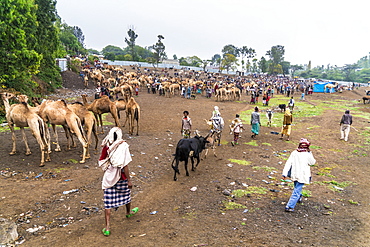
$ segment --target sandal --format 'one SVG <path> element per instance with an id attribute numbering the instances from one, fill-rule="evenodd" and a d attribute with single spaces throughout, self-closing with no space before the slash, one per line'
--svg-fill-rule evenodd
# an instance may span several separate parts
<path id="1" fill-rule="evenodd" d="M 108 230 L 107 231 L 105 227 L 104 229 L 103 227 L 102 232 L 104 236 L 109 236 L 111 232 Z"/>
<path id="2" fill-rule="evenodd" d="M 140 208 L 136 207 L 131 210 L 133 212 L 127 215 L 126 214 L 126 218 L 129 218 L 134 215 L 140 210 L 138 209 Z"/>

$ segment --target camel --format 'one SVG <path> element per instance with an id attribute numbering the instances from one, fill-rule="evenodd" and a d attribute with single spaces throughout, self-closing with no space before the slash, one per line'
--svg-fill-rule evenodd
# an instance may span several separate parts
<path id="1" fill-rule="evenodd" d="M 117 107 L 115 103 L 110 100 L 108 96 L 104 95 L 100 98 L 95 100 L 89 105 L 87 101 L 87 96 L 88 95 L 84 94 L 82 96 L 84 104 L 89 111 L 92 111 L 97 121 L 98 127 L 100 124 L 101 132 L 99 133 L 104 133 L 102 119 L 102 114 L 110 112 L 115 121 L 115 126 L 120 127 L 117 110 Z"/>
<path id="2" fill-rule="evenodd" d="M 89 146 L 93 143 L 92 142 L 91 134 L 94 134 L 95 140 L 95 146 L 94 150 L 97 150 L 98 143 L 97 126 L 96 120 L 92 112 L 88 111 L 86 107 L 81 103 L 79 102 L 75 102 L 75 103 L 67 105 L 70 110 L 71 110 L 80 118 L 81 122 L 85 129 L 86 133 L 87 142 Z M 86 158 L 90 158 L 89 147 L 87 150 Z"/>
<path id="3" fill-rule="evenodd" d="M 113 102 L 116 104 L 117 109 L 117 113 L 119 120 L 120 118 L 120 111 L 122 111 L 126 110 L 126 101 L 124 99 L 120 99 Z"/>
<path id="4" fill-rule="evenodd" d="M 136 125 L 137 129 L 136 135 L 138 135 L 139 129 L 140 110 L 140 107 L 133 97 L 132 96 L 126 104 L 126 118 L 125 122 L 123 126 L 123 128 L 128 120 L 129 122 L 129 134 L 131 134 L 132 135 L 134 131 L 134 123 L 135 119 L 137 123 Z"/>
<path id="5" fill-rule="evenodd" d="M 84 87 L 87 88 L 88 88 L 88 85 L 89 79 L 87 75 L 85 75 L 84 78 Z"/>
<path id="6" fill-rule="evenodd" d="M 16 153 L 16 138 L 14 128 L 14 124 L 21 129 L 22 137 L 26 147 L 26 155 L 30 155 L 31 153 L 27 140 L 24 129 L 24 127 L 30 127 L 32 134 L 36 139 L 40 147 L 41 155 L 41 161 L 39 166 L 44 166 L 44 161 L 50 161 L 50 155 L 49 157 L 48 147 L 50 142 L 50 138 L 48 130 L 45 124 L 39 116 L 29 108 L 28 104 L 24 102 L 19 104 L 10 105 L 8 100 L 16 96 L 9 93 L 2 93 L 1 95 L 3 100 L 6 111 L 6 118 L 12 133 L 12 138 L 13 144 L 12 151 L 8 154 L 13 155 Z"/>
<path id="7" fill-rule="evenodd" d="M 326 84 L 324 87 L 324 93 L 326 93 L 326 89 L 328 88 L 330 93 L 331 89 L 336 87 L 337 85 L 337 83 L 334 84 Z"/>
<path id="8" fill-rule="evenodd" d="M 55 140 L 56 138 L 56 147 L 55 151 L 61 151 L 61 149 L 58 140 L 58 136 L 56 130 L 56 125 L 62 125 L 65 131 L 68 144 L 68 150 L 71 147 L 70 142 L 72 142 L 72 146 L 75 146 L 73 138 L 69 139 L 69 138 L 73 132 L 75 134 L 82 145 L 83 149 L 82 159 L 79 163 L 85 163 L 88 149 L 88 144 L 81 122 L 80 118 L 71 110 L 67 106 L 66 102 L 62 100 L 55 101 L 47 100 L 40 105 L 40 115 L 46 124 L 47 122 L 51 124 L 53 129 Z"/>
<path id="9" fill-rule="evenodd" d="M 175 91 L 177 88 L 179 94 L 180 92 L 180 85 L 178 84 L 171 84 L 169 88 L 170 89 L 170 93 L 173 95 L 175 95 Z"/>

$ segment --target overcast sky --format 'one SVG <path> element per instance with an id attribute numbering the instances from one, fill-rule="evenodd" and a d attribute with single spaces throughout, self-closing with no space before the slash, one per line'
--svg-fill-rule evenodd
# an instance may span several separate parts
<path id="1" fill-rule="evenodd" d="M 273 45 L 281 45 L 285 47 L 285 60 L 295 64 L 306 64 L 311 60 L 313 66 L 330 64 L 340 66 L 357 62 L 361 57 L 369 55 L 370 49 L 370 32 L 369 23 L 370 13 L 369 2 L 362 0 L 312 0 L 308 1 L 290 0 L 130 0 L 57 0 L 57 10 L 62 20 L 70 26 L 77 26 L 81 28 L 85 36 L 85 47 L 100 50 L 108 45 L 126 47 L 124 40 L 130 27 L 133 27 L 138 36 L 135 44 L 145 47 L 156 43 L 159 33 L 163 36 L 168 58 L 172 58 L 175 53 L 179 58 L 196 55 L 202 59 L 210 59 L 215 54 L 220 54 L 223 47 L 228 44 L 232 44 L 238 47 L 247 46 L 255 49 L 259 60 Z"/>

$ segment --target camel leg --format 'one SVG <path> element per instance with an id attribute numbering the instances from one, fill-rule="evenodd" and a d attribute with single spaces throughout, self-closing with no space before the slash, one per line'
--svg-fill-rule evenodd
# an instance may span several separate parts
<path id="1" fill-rule="evenodd" d="M 9 123 L 9 126 L 11 130 L 12 134 L 12 150 L 9 154 L 9 155 L 13 155 L 16 154 L 16 136 L 14 130 L 14 125 L 13 123 Z"/>
<path id="2" fill-rule="evenodd" d="M 100 124 L 101 132 L 99 133 L 104 134 L 103 125 L 102 120 L 102 116 L 100 113 L 98 116 L 99 120 L 98 118 L 98 124 Z"/>
<path id="3" fill-rule="evenodd" d="M 138 135 L 139 129 L 139 119 L 136 119 L 137 127 L 136 125 L 137 129 L 136 135 L 138 136 L 139 134 Z"/>
<path id="4" fill-rule="evenodd" d="M 27 156 L 32 154 L 32 152 L 30 150 L 27 139 L 25 132 L 23 127 L 20 128 L 21 132 L 23 141 L 25 144 L 26 149 L 26 153 L 25 153 Z"/>
<path id="5" fill-rule="evenodd" d="M 54 137 L 56 141 L 56 147 L 55 151 L 58 152 L 62 151 L 61 150 L 58 139 L 58 135 L 56 131 L 56 125 L 53 124 L 52 127 L 54 135 Z"/>

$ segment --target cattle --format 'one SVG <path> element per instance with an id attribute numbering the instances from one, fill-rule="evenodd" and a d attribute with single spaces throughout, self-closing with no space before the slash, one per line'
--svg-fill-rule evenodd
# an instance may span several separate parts
<path id="1" fill-rule="evenodd" d="M 271 127 L 272 123 L 273 113 L 270 109 L 268 110 L 266 110 L 266 116 L 268 120 L 267 125 L 269 127 Z"/>
<path id="2" fill-rule="evenodd" d="M 286 108 L 286 104 L 279 104 L 278 106 L 281 111 L 281 112 L 285 112 Z"/>
<path id="3" fill-rule="evenodd" d="M 213 153 L 216 158 L 217 156 L 215 151 L 216 147 L 216 142 L 218 137 L 217 135 L 217 131 L 211 129 L 210 134 L 208 134 L 205 138 L 206 142 L 207 142 L 205 146 L 205 154 L 204 158 L 206 159 L 206 158 L 210 147 L 213 151 Z"/>
<path id="4" fill-rule="evenodd" d="M 366 97 L 361 98 L 363 99 L 363 102 L 365 105 L 367 100 L 369 104 L 370 102 L 370 97 L 364 96 Z"/>
<path id="5" fill-rule="evenodd" d="M 201 152 L 205 149 L 205 146 L 207 142 L 205 137 L 200 136 L 196 135 L 195 137 L 188 139 L 183 139 L 179 140 L 179 141 L 176 148 L 176 153 L 173 155 L 175 156 L 173 160 L 171 165 L 174 170 L 174 181 L 178 181 L 177 180 L 176 174 L 180 174 L 178 166 L 180 161 L 184 161 L 186 176 L 189 176 L 188 167 L 187 169 L 188 161 L 189 157 L 190 157 L 192 165 L 192 170 L 193 172 L 198 165 L 200 161 L 200 156 Z M 197 160 L 195 167 L 194 166 L 194 158 L 198 159 Z M 176 162 L 174 166 L 174 164 L 175 160 Z"/>

